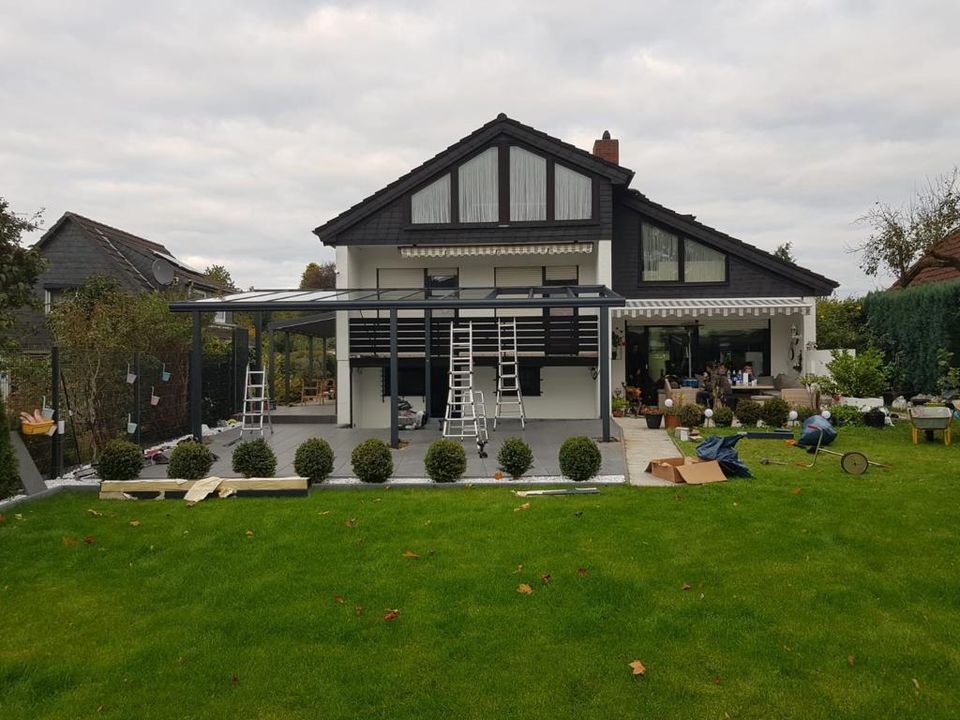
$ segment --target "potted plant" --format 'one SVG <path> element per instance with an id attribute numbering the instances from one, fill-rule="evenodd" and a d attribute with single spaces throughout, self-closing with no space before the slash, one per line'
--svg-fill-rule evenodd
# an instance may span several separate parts
<path id="1" fill-rule="evenodd" d="M 666 407 L 664 414 L 666 421 L 666 428 L 669 429 L 679 427 L 679 420 L 677 414 L 677 408 L 672 400 L 668 399 L 665 403 Z"/>
<path id="2" fill-rule="evenodd" d="M 616 390 L 613 395 L 611 402 L 612 415 L 615 417 L 623 417 L 628 406 L 628 401 L 624 398 L 621 390 Z"/>
<path id="3" fill-rule="evenodd" d="M 641 413 L 644 416 L 648 429 L 659 429 L 661 426 L 663 418 L 663 411 L 657 406 L 646 406 L 642 408 Z"/>

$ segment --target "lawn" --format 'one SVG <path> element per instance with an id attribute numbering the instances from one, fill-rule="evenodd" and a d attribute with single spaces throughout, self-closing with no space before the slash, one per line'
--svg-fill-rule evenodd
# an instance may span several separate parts
<path id="1" fill-rule="evenodd" d="M 10 510 L 0 528 L 0 718 L 19 718 L 785 718 L 892 717 L 953 718 L 960 716 L 960 530 L 960 447 L 910 444 L 908 428 L 843 431 L 837 445 L 895 465 L 857 477 L 841 474 L 837 458 L 823 458 L 814 469 L 758 465 L 759 455 L 806 462 L 806 454 L 773 441 L 742 441 L 741 450 L 758 477 L 702 487 L 606 488 L 597 496 L 531 498 L 527 509 L 508 489 L 326 491 L 304 498 L 213 500 L 188 509 L 181 501 L 99 502 L 89 495 L 63 495 Z M 647 670 L 634 677 L 628 664 L 638 659 Z"/>

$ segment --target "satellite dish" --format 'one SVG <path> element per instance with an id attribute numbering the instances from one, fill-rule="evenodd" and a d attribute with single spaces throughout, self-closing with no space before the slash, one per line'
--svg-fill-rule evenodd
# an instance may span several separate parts
<path id="1" fill-rule="evenodd" d="M 159 285 L 166 286 L 173 282 L 175 275 L 173 265 L 161 258 L 157 258 L 152 265 L 152 274 Z"/>

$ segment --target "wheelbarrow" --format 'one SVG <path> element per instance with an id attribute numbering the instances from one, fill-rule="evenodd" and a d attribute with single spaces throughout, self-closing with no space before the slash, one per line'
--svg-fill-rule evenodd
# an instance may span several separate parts
<path id="1" fill-rule="evenodd" d="M 804 467 L 811 468 L 815 466 L 820 454 L 824 453 L 840 457 L 841 468 L 848 474 L 861 475 L 865 473 L 871 465 L 888 469 L 889 465 L 869 460 L 864 453 L 857 451 L 851 451 L 844 453 L 831 450 L 821 446 L 823 435 L 822 430 L 819 435 L 817 445 L 807 449 L 807 452 L 814 455 L 813 461 L 808 464 L 799 464 Z M 795 440 L 785 440 L 787 445 L 798 447 Z"/>

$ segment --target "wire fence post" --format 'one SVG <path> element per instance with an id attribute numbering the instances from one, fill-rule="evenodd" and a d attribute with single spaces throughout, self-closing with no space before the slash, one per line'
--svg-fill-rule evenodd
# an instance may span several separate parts
<path id="1" fill-rule="evenodd" d="M 53 419 L 55 423 L 51 446 L 51 478 L 59 478 L 63 473 L 62 436 L 60 432 L 60 365 L 59 348 L 56 344 L 51 349 L 51 403 L 53 410 Z"/>
<path id="2" fill-rule="evenodd" d="M 135 380 L 134 384 L 135 404 L 134 412 L 135 432 L 134 438 L 137 445 L 141 445 L 141 381 L 141 376 L 142 372 L 141 365 L 141 355 L 140 351 L 135 351 L 134 356 L 134 366 Z"/>

